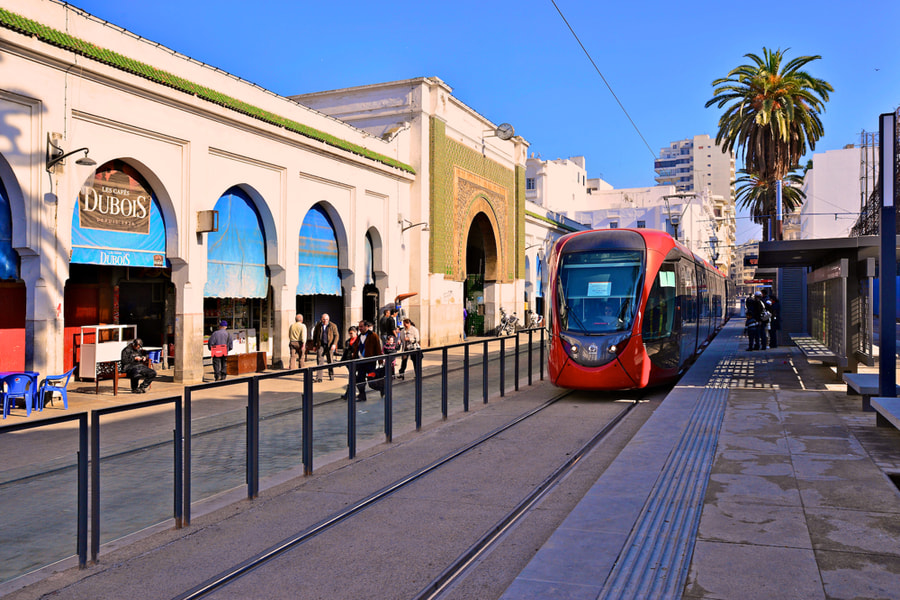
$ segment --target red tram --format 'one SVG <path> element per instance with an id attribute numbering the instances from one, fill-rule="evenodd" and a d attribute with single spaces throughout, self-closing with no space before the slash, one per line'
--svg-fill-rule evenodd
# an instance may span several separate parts
<path id="1" fill-rule="evenodd" d="M 667 382 L 679 376 L 703 346 L 727 320 L 731 284 L 719 271 L 662 231 L 643 229 L 613 229 L 578 232 L 564 236 L 555 243 L 550 259 L 550 329 L 549 373 L 552 383 L 563 388 L 586 390 L 611 390 L 641 388 Z"/>

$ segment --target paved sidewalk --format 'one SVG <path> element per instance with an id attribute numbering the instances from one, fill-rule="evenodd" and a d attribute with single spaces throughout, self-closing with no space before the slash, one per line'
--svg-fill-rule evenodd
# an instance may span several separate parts
<path id="1" fill-rule="evenodd" d="M 610 598 L 681 597 L 694 599 L 767 598 L 900 598 L 900 493 L 888 474 L 900 473 L 900 433 L 892 428 L 876 428 L 874 413 L 861 413 L 858 397 L 848 397 L 829 368 L 808 363 L 796 348 L 784 347 L 747 353 L 740 323 L 733 321 L 722 331 L 606 473 L 507 590 L 503 598 Z"/>

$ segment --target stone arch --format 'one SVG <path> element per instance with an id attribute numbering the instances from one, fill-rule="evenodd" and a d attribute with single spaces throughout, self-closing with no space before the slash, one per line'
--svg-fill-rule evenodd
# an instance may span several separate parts
<path id="1" fill-rule="evenodd" d="M 503 277 L 503 270 L 501 266 L 504 262 L 502 235 L 494 209 L 485 197 L 478 195 L 469 204 L 464 222 L 468 224 L 463 230 L 459 242 L 460 250 L 458 254 L 461 258 L 458 267 L 461 278 L 466 276 L 467 270 L 466 264 L 468 239 L 474 228 L 481 233 L 485 252 L 485 265 L 484 272 L 486 281 L 500 281 Z"/>
<path id="2" fill-rule="evenodd" d="M 226 186 L 215 198 L 220 198 L 231 189 L 236 188 L 247 194 L 253 203 L 262 224 L 265 241 L 266 259 L 266 264 L 270 267 L 276 267 L 281 265 L 281 258 L 278 252 L 278 231 L 273 216 L 265 199 L 252 185 L 243 183 Z"/>

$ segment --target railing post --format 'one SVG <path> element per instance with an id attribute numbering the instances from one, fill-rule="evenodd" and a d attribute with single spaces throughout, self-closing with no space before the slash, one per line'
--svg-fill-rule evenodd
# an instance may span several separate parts
<path id="1" fill-rule="evenodd" d="M 448 410 L 448 349 L 445 345 L 442 349 L 442 389 L 441 402 L 442 416 L 445 421 L 448 417 L 449 408 Z"/>
<path id="2" fill-rule="evenodd" d="M 519 331 L 515 331 L 515 347 L 514 358 L 515 362 L 514 371 L 514 390 L 519 391 L 520 358 Z"/>
<path id="3" fill-rule="evenodd" d="M 184 440 L 183 445 L 184 458 L 183 463 L 184 480 L 183 491 L 183 526 L 189 526 L 191 513 L 191 443 L 192 428 L 191 424 L 192 416 L 191 404 L 192 392 L 192 388 L 187 385 L 184 389 L 184 417 L 183 436 Z"/>
<path id="4" fill-rule="evenodd" d="M 384 389 L 385 393 L 384 400 L 384 418 L 385 438 L 387 443 L 392 442 L 392 387 L 394 358 L 385 359 L 385 368 Z"/>
<path id="5" fill-rule="evenodd" d="M 88 445 L 88 430 L 87 413 L 83 413 L 79 418 L 79 449 L 77 454 L 78 470 L 78 497 L 77 504 L 78 508 L 77 521 L 77 551 L 80 568 L 85 568 L 87 560 L 88 536 Z"/>
<path id="6" fill-rule="evenodd" d="M 259 418 L 260 414 L 259 401 L 259 379 L 255 376 L 248 379 L 247 431 L 247 469 L 248 499 L 257 498 L 259 489 Z"/>
<path id="7" fill-rule="evenodd" d="M 544 338 L 545 334 L 545 328 L 542 327 L 540 331 L 540 341 L 539 364 L 540 380 L 543 381 L 544 379 L 544 352 L 545 342 Z"/>
<path id="8" fill-rule="evenodd" d="M 528 385 L 531 386 L 532 384 L 533 360 L 533 329 L 529 329 L 528 332 Z"/>
<path id="9" fill-rule="evenodd" d="M 500 338 L 500 351 L 499 362 L 500 366 L 499 370 L 500 396 L 503 397 L 505 396 L 505 348 L 506 336 Z"/>
<path id="10" fill-rule="evenodd" d="M 356 456 L 356 437 L 357 433 L 356 414 L 356 366 L 362 363 L 353 362 L 351 372 L 348 380 L 350 388 L 348 390 L 347 417 L 348 456 L 351 460 Z M 365 375 L 363 382 L 365 386 Z"/>
<path id="11" fill-rule="evenodd" d="M 415 380 L 415 413 L 416 429 L 419 430 L 422 428 L 423 418 L 422 384 L 423 366 L 423 353 L 421 349 L 414 351 L 413 358 L 417 361 L 418 371 Z"/>
<path id="12" fill-rule="evenodd" d="M 313 472 L 313 380 L 311 368 L 308 367 L 303 370 L 303 383 L 301 403 L 302 403 L 302 422 L 301 426 L 302 446 L 302 460 L 304 468 L 304 476 L 310 476 Z M 353 373 L 351 368 L 350 382 L 353 383 Z"/>
<path id="13" fill-rule="evenodd" d="M 96 562 L 98 554 L 100 542 L 100 454 L 100 440 L 99 415 L 96 411 L 92 411 L 91 416 L 91 509 L 91 558 L 92 562 Z"/>
<path id="14" fill-rule="evenodd" d="M 483 403 L 488 404 L 488 378 L 489 368 L 488 370 L 489 355 L 488 340 L 484 340 L 483 345 Z"/>
<path id="15" fill-rule="evenodd" d="M 182 528 L 183 524 L 183 430 L 182 401 L 180 398 L 175 404 L 175 428 L 173 433 L 174 453 L 174 509 L 176 525 L 176 529 Z"/>
<path id="16" fill-rule="evenodd" d="M 464 347 L 463 376 L 463 402 L 464 412 L 469 412 L 469 406 L 469 353 L 470 345 L 467 343 Z"/>

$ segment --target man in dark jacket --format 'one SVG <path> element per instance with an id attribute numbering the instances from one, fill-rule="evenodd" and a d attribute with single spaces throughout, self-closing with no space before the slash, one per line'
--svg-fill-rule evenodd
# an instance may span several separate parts
<path id="1" fill-rule="evenodd" d="M 355 342 L 355 358 L 373 357 L 378 356 L 383 354 L 382 344 L 377 334 L 371 329 L 372 325 L 369 321 L 363 320 L 359 322 L 359 335 Z M 375 362 L 364 361 L 357 364 L 356 379 L 358 392 L 357 402 L 366 402 L 366 395 L 367 373 L 371 372 L 375 370 Z"/>
<path id="2" fill-rule="evenodd" d="M 217 330 L 211 334 L 208 340 L 208 346 L 211 352 L 215 381 L 225 380 L 227 375 L 227 353 L 231 351 L 233 346 L 233 338 L 227 330 L 228 322 L 222 319 Z"/>
<path id="3" fill-rule="evenodd" d="M 762 340 L 763 331 L 762 313 L 766 310 L 761 299 L 761 292 L 757 291 L 746 299 L 746 326 L 749 340 L 747 351 L 765 349 L 765 341 Z"/>
<path id="4" fill-rule="evenodd" d="M 317 353 L 317 365 L 332 364 L 339 339 L 339 332 L 337 326 L 330 321 L 330 317 L 327 313 L 323 313 L 319 322 L 317 322 L 313 330 L 312 341 Z M 317 373 L 316 382 L 322 382 L 322 372 L 320 369 Z M 333 368 L 328 368 L 330 380 L 334 381 L 334 373 Z"/>
<path id="5" fill-rule="evenodd" d="M 150 384 L 157 374 L 155 370 L 148 367 L 148 356 L 142 352 L 142 339 L 136 338 L 133 342 L 125 347 L 121 354 L 121 361 L 123 369 L 131 381 L 131 389 L 132 393 L 145 393 Z M 143 382 L 139 381 L 143 378 Z"/>

